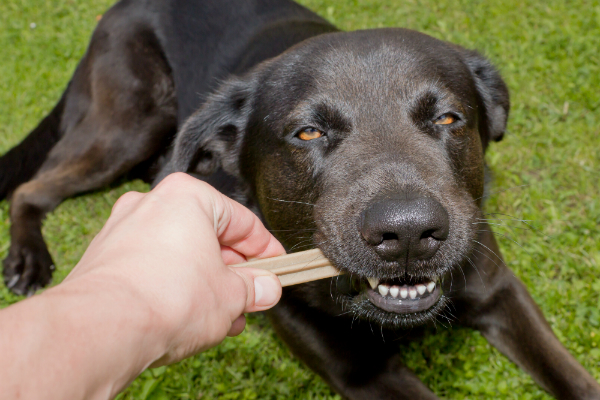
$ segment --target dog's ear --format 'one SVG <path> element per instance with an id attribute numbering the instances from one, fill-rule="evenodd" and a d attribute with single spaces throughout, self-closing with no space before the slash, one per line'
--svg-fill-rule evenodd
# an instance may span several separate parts
<path id="1" fill-rule="evenodd" d="M 485 149 L 490 141 L 499 141 L 503 138 L 506 128 L 510 105 L 508 88 L 496 68 L 485 58 L 476 51 L 465 51 L 465 55 L 464 59 L 474 78 L 476 88 L 481 100 L 482 105 L 484 109 L 480 117 L 481 118 L 479 127 Z"/>
<path id="2" fill-rule="evenodd" d="M 160 173 L 155 184 L 167 175 L 174 172 L 189 172 L 201 175 L 209 175 L 220 167 L 233 176 L 238 176 L 237 165 L 237 158 L 252 107 L 255 84 L 255 79 L 250 75 L 245 78 L 230 78 L 221 85 L 219 89 L 208 97 L 200 109 L 190 116 L 180 129 L 175 139 L 172 155 L 170 161 Z"/>

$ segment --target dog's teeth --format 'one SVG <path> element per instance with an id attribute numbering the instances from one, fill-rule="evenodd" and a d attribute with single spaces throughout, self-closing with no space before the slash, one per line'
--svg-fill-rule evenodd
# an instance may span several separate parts
<path id="1" fill-rule="evenodd" d="M 420 294 L 418 295 L 423 295 L 426 291 L 427 289 L 425 285 L 419 284 L 415 286 L 417 291 Z"/>
<path id="2" fill-rule="evenodd" d="M 378 288 L 380 294 L 385 297 L 388 293 L 389 291 L 389 287 L 386 285 L 379 285 Z"/>
<path id="3" fill-rule="evenodd" d="M 436 283 L 432 281 L 427 284 L 427 290 L 431 293 L 433 293 L 434 289 L 435 289 Z"/>
<path id="4" fill-rule="evenodd" d="M 415 299 L 417 295 L 417 291 L 416 288 L 411 286 L 408 290 L 409 294 L 409 296 L 411 299 Z"/>
<path id="5" fill-rule="evenodd" d="M 389 292 L 393 298 L 397 298 L 400 290 L 401 289 L 397 286 L 392 286 L 389 290 Z"/>
<path id="6" fill-rule="evenodd" d="M 400 288 L 400 297 L 405 299 L 406 298 L 408 297 L 408 290 L 406 286 L 404 286 Z"/>
<path id="7" fill-rule="evenodd" d="M 379 279 L 377 278 L 372 278 L 370 277 L 366 279 L 368 280 L 369 284 L 373 290 L 377 287 L 379 283 Z"/>

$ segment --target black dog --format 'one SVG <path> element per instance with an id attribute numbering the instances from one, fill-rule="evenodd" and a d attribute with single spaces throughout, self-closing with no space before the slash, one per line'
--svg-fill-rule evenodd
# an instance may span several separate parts
<path id="1" fill-rule="evenodd" d="M 558 341 L 524 287 L 502 261 L 495 240 L 480 211 L 484 182 L 484 149 L 503 135 L 509 108 L 507 88 L 497 72 L 481 55 L 409 30 L 389 29 L 341 33 L 313 13 L 289 1 L 261 0 L 245 1 L 123 0 L 106 13 L 95 32 L 89 48 L 57 106 L 24 141 L 0 159 L 0 198 L 12 193 L 12 244 L 4 266 L 5 283 L 17 293 L 24 293 L 49 283 L 52 262 L 40 232 L 41 219 L 66 197 L 103 186 L 128 173 L 164 176 L 173 171 L 193 172 L 256 211 L 290 251 L 318 245 L 345 276 L 292 287 L 270 315 L 276 329 L 292 350 L 346 399 L 429 399 L 436 398 L 403 364 L 395 342 L 383 339 L 447 316 L 450 303 L 454 320 L 480 330 L 488 340 L 533 376 L 546 390 L 563 399 L 600 399 L 600 387 Z M 181 124 L 171 155 L 169 145 Z"/>

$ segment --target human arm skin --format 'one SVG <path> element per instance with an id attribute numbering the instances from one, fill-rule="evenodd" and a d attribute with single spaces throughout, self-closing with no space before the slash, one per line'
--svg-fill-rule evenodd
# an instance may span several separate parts
<path id="1" fill-rule="evenodd" d="M 282 246 L 265 228 L 255 215 L 243 206 L 224 196 L 208 185 L 184 174 L 173 174 L 165 179 L 153 190 L 146 194 L 131 192 L 118 199 L 106 224 L 90 245 L 80 261 L 63 283 L 40 294 L 0 311 L 0 398 L 21 399 L 112 399 L 147 367 L 173 363 L 217 345 L 228 335 L 238 335 L 246 325 L 243 313 L 264 310 L 274 306 L 282 294 L 278 278 L 266 271 L 225 266 L 244 261 L 246 257 L 258 258 L 273 257 L 284 253 Z"/>

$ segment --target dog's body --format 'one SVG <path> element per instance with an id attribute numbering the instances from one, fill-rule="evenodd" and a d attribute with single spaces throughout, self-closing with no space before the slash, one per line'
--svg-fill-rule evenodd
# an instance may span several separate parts
<path id="1" fill-rule="evenodd" d="M 0 159 L 0 198 L 11 193 L 12 245 L 4 266 L 5 282 L 19 294 L 49 283 L 52 262 L 40 232 L 41 219 L 66 197 L 102 186 L 131 171 L 153 176 L 161 168 L 157 181 L 173 171 L 193 172 L 256 211 L 290 251 L 317 246 L 347 275 L 289 288 L 270 316 L 278 333 L 299 357 L 348 399 L 437 398 L 401 362 L 393 337 L 407 335 L 405 329 L 447 317 L 450 303 L 454 320 L 480 330 L 491 343 L 526 370 L 549 392 L 563 399 L 600 399 L 600 387 L 560 344 L 521 283 L 503 263 L 492 233 L 480 210 L 483 193 L 483 154 L 488 142 L 502 138 L 508 113 L 508 92 L 497 71 L 480 55 L 408 30 L 394 29 L 341 33 L 318 16 L 292 2 L 263 0 L 198 2 L 145 0 L 122 1 L 105 14 L 87 51 L 57 107 L 23 142 Z M 180 128 L 171 153 L 170 142 Z"/>

